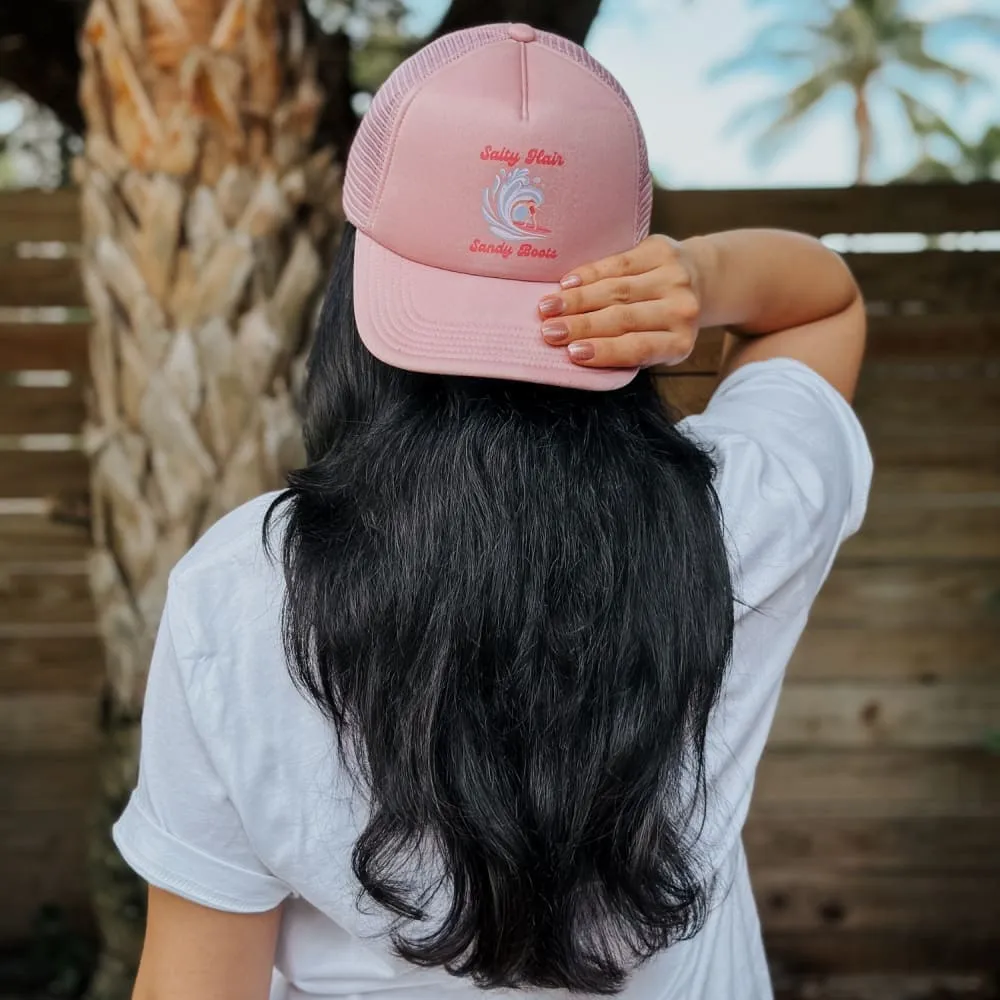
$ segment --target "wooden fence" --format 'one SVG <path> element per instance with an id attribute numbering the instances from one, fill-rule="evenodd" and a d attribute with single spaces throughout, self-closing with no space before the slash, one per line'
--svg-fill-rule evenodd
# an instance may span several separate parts
<path id="1" fill-rule="evenodd" d="M 848 254 L 869 300 L 872 335 L 856 406 L 875 450 L 877 471 L 866 527 L 846 546 L 817 604 L 793 664 L 759 779 L 746 839 L 771 954 L 793 972 L 997 967 L 1000 950 L 1000 759 L 987 749 L 989 734 L 1000 722 L 1000 252 L 947 250 L 947 237 L 923 252 Z M 92 794 L 101 665 L 85 578 L 87 470 L 79 447 L 87 359 L 85 323 L 22 310 L 80 305 L 82 297 L 73 253 L 79 238 L 75 193 L 24 193 L 0 196 L 0 613 L 0 878 L 7 904 L 0 909 L 0 941 L 23 936 L 31 913 L 42 901 L 55 901 L 82 917 L 86 911 L 83 836 L 86 806 Z M 816 191 L 670 192 L 657 196 L 655 228 L 677 236 L 744 225 L 783 226 L 817 234 L 942 233 L 1000 230 L 1000 188 L 978 185 Z M 710 331 L 667 391 L 697 409 L 713 387 L 719 339 Z"/>

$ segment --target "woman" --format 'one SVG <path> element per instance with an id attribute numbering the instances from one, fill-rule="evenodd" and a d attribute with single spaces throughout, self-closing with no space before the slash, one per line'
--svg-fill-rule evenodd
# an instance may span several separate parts
<path id="1" fill-rule="evenodd" d="M 147 688 L 139 785 L 113 833 L 124 858 L 150 883 L 147 935 L 135 993 L 137 1000 L 264 1000 L 277 966 L 292 997 L 422 1000 L 494 989 L 503 997 L 617 993 L 632 1000 L 759 1000 L 772 996 L 740 835 L 785 667 L 840 543 L 861 525 L 872 469 L 865 437 L 850 407 L 864 346 L 864 305 L 843 262 L 813 239 L 776 231 L 734 231 L 677 242 L 649 232 L 649 170 L 634 113 L 614 79 L 579 48 L 523 25 L 497 25 L 444 38 L 401 66 L 377 96 L 350 153 L 345 182 L 346 227 L 312 350 L 304 420 L 308 460 L 283 493 L 257 498 L 216 524 L 174 570 Z M 685 359 L 703 325 L 728 328 L 720 385 L 703 414 L 676 423 L 658 396 L 648 366 Z M 517 244 L 506 184 L 518 162 L 528 162 L 545 240 Z"/>

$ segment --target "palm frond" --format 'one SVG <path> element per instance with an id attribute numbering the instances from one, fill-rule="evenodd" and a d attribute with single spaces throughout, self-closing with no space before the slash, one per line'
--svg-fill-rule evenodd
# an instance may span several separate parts
<path id="1" fill-rule="evenodd" d="M 890 92 L 900 101 L 911 129 L 918 138 L 927 138 L 939 135 L 948 139 L 961 148 L 964 140 L 935 109 L 900 87 L 893 87 Z"/>
<path id="2" fill-rule="evenodd" d="M 944 77 L 961 87 L 973 82 L 982 83 L 987 82 L 983 76 L 975 72 L 944 61 L 929 54 L 922 46 L 922 41 L 914 38 L 905 38 L 897 48 L 898 62 L 907 68 Z"/>
<path id="3" fill-rule="evenodd" d="M 782 100 L 782 110 L 760 134 L 753 144 L 754 154 L 764 161 L 773 156 L 823 99 L 839 86 L 843 85 L 844 81 L 834 68 L 828 68 L 795 86 Z"/>
<path id="4" fill-rule="evenodd" d="M 895 180 L 904 183 L 908 182 L 921 183 L 939 182 L 946 181 L 950 182 L 962 180 L 961 171 L 953 165 L 933 157 L 925 156 L 918 160 L 909 170 Z"/>
<path id="5" fill-rule="evenodd" d="M 709 83 L 716 83 L 740 73 L 757 71 L 772 74 L 779 74 L 798 69 L 815 61 L 815 52 L 806 46 L 799 47 L 778 47 L 767 50 L 757 50 L 756 47 L 741 54 L 721 61 L 711 66 L 705 74 L 705 80 Z"/>
<path id="6" fill-rule="evenodd" d="M 716 82 L 730 75 L 745 71 L 759 70 L 763 67 L 779 66 L 784 58 L 799 62 L 803 58 L 812 61 L 816 60 L 817 46 L 812 30 L 819 26 L 808 23 L 791 23 L 783 21 L 763 26 L 745 50 L 737 55 L 720 60 L 711 66 L 706 76 L 707 81 Z"/>
<path id="7" fill-rule="evenodd" d="M 985 35 L 990 36 L 995 40 L 1000 39 L 1000 16 L 989 14 L 977 13 L 948 15 L 925 22 L 926 29 L 937 31 L 943 28 L 961 33 L 967 33 L 976 38 Z"/>

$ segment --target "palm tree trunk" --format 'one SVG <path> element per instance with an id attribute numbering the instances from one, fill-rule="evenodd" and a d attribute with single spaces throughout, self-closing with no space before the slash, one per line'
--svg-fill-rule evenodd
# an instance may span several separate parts
<path id="1" fill-rule="evenodd" d="M 870 165 L 874 147 L 874 136 L 866 90 L 866 83 L 863 83 L 855 89 L 855 101 L 854 120 L 858 143 L 857 150 L 856 177 L 856 184 L 867 184 L 869 180 Z"/>
<path id="2" fill-rule="evenodd" d="M 307 327 L 340 225 L 339 173 L 332 148 L 313 148 L 322 97 L 299 0 L 92 0 L 81 39 L 81 101 L 87 126 L 86 150 L 78 165 L 84 220 L 83 279 L 94 318 L 90 344 L 93 391 L 86 436 L 91 459 L 93 540 L 91 583 L 107 657 L 106 746 L 91 849 L 95 907 L 105 949 L 89 995 L 94 1000 L 125 1000 L 130 994 L 142 933 L 144 892 L 111 846 L 108 831 L 136 780 L 138 723 L 147 667 L 172 565 L 209 525 L 234 506 L 282 482 L 283 473 L 301 459 L 299 425 L 293 403 Z"/>

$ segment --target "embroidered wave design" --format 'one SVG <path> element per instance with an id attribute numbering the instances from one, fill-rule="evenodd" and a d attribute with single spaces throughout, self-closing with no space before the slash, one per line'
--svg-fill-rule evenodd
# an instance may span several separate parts
<path id="1" fill-rule="evenodd" d="M 519 167 L 512 170 L 501 169 L 492 184 L 483 191 L 482 212 L 491 232 L 504 239 L 527 240 L 538 240 L 547 238 L 551 231 L 537 224 L 537 208 L 544 203 L 544 193 L 531 178 L 527 167 Z"/>

